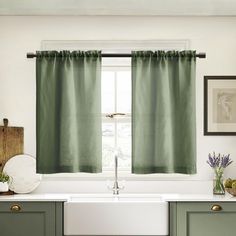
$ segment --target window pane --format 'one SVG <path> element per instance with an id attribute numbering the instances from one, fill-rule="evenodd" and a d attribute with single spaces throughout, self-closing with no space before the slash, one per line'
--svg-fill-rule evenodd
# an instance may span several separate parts
<path id="1" fill-rule="evenodd" d="M 102 113 L 110 113 L 114 112 L 115 106 L 115 85 L 115 74 L 114 72 L 106 71 L 102 71 L 102 77 L 101 82 L 102 86 L 101 90 L 102 96 Z"/>
<path id="2" fill-rule="evenodd" d="M 117 126 L 117 144 L 119 159 L 119 167 L 128 168 L 132 167 L 131 166 L 131 123 L 118 123 Z"/>
<path id="3" fill-rule="evenodd" d="M 118 72 L 117 73 L 117 112 L 131 113 L 131 71 L 120 71 Z"/>
<path id="4" fill-rule="evenodd" d="M 115 127 L 114 123 L 103 123 L 102 126 L 102 148 L 103 162 L 103 166 L 104 168 L 108 168 L 113 167 L 114 163 L 113 159 L 115 142 Z"/>
<path id="5" fill-rule="evenodd" d="M 126 170 L 131 168 L 131 121 L 126 118 L 125 122 L 121 117 L 115 117 L 117 118 L 107 120 L 103 118 L 102 130 L 103 128 L 103 170 L 114 170 L 114 152 L 116 148 L 118 151 L 118 164 L 120 169 L 124 169 Z M 102 76 L 102 113 L 122 112 L 131 114 L 131 71 L 113 71 L 103 71 Z"/>

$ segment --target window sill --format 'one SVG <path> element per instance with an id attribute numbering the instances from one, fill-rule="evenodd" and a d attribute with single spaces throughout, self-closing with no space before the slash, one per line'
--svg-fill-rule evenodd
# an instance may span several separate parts
<path id="1" fill-rule="evenodd" d="M 177 181 L 175 180 L 183 181 L 181 180 L 188 181 L 197 180 L 196 175 L 174 174 L 150 174 L 144 175 L 136 174 L 132 174 L 127 171 L 119 171 L 118 175 L 118 179 L 121 181 L 173 181 Z M 70 173 L 48 174 L 44 174 L 43 176 L 43 180 L 56 181 L 66 180 L 77 181 L 81 180 L 82 181 L 106 181 L 110 180 L 113 181 L 114 177 L 114 172 L 112 171 L 105 171 L 107 172 L 97 174 L 79 173 Z"/>

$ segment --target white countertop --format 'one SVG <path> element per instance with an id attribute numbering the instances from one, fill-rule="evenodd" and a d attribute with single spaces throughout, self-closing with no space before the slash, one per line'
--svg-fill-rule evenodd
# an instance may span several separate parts
<path id="1" fill-rule="evenodd" d="M 134 193 L 136 194 L 121 194 L 120 197 L 125 196 L 132 196 L 133 199 L 136 196 L 140 195 L 148 197 L 153 197 L 157 196 L 158 197 L 162 197 L 163 201 L 172 202 L 236 202 L 236 197 L 234 197 L 227 193 L 225 195 L 201 194 L 142 194 L 144 193 L 140 194 Z M 87 197 L 89 198 L 94 197 L 107 196 L 112 197 L 112 195 L 110 194 L 61 194 L 57 193 L 59 194 L 24 194 L 4 195 L 0 196 L 0 202 L 3 201 L 43 201 L 64 202 L 68 201 L 72 197 L 80 197 L 85 199 Z"/>
<path id="2" fill-rule="evenodd" d="M 47 201 L 60 202 L 68 201 L 69 197 L 69 195 L 67 194 L 16 194 L 12 195 L 0 195 L 0 202 L 3 201 L 36 201 L 43 202 Z"/>
<path id="3" fill-rule="evenodd" d="M 231 195 L 227 193 L 225 195 L 221 195 L 205 194 L 169 194 L 165 195 L 164 193 L 163 197 L 166 201 L 171 202 L 236 202 L 236 197 L 234 197 Z"/>

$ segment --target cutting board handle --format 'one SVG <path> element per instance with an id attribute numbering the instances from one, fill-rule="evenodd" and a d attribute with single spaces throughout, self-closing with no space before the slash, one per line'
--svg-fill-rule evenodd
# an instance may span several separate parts
<path id="1" fill-rule="evenodd" d="M 8 119 L 6 118 L 3 119 L 4 127 L 6 128 L 8 125 Z"/>

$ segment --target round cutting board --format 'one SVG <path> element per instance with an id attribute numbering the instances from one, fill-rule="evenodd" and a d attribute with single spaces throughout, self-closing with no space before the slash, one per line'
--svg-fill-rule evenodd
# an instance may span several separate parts
<path id="1" fill-rule="evenodd" d="M 41 175 L 36 173 L 36 162 L 35 158 L 29 155 L 24 154 L 22 155 L 17 155 L 8 160 L 4 167 L 3 171 L 10 176 L 9 189 L 15 192 L 16 193 L 29 193 L 36 189 L 40 183 L 41 179 Z"/>

